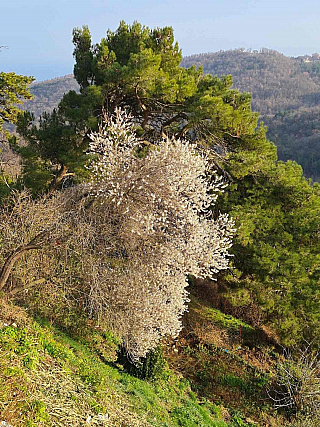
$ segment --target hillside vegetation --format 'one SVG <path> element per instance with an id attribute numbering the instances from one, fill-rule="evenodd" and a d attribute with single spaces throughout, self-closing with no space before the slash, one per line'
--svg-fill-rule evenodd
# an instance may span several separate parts
<path id="1" fill-rule="evenodd" d="M 264 48 L 259 51 L 240 49 L 195 55 L 183 58 L 182 65 L 188 67 L 192 65 L 202 66 L 205 73 L 221 76 L 231 74 L 233 79 L 233 86 L 239 90 L 251 93 L 253 110 L 259 112 L 260 118 L 268 128 L 267 137 L 277 145 L 279 160 L 294 160 L 302 166 L 306 176 L 318 181 L 320 174 L 320 135 L 319 107 L 320 95 L 320 66 L 319 55 L 296 57 L 288 57 L 274 50 Z"/>
<path id="2" fill-rule="evenodd" d="M 16 176 L 2 166 L 0 177 L 0 363 L 2 386 L 0 390 L 0 424 L 8 426 L 68 426 L 73 425 L 223 427 L 317 427 L 320 422 L 319 340 L 320 336 L 320 222 L 320 185 L 305 178 L 299 163 L 278 161 L 276 146 L 266 138 L 266 130 L 251 107 L 251 94 L 234 89 L 231 76 L 213 77 L 195 66 L 181 67 L 182 54 L 170 27 L 150 29 L 135 21 L 131 26 L 122 21 L 116 31 L 108 30 L 106 38 L 93 45 L 88 26 L 73 29 L 75 77 L 80 89 L 67 92 L 54 110 L 43 113 L 39 120 L 27 111 L 19 111 L 9 94 L 17 92 L 28 100 L 27 79 L 4 74 L 5 93 L 1 95 L 0 112 L 18 130 L 14 135 L 7 132 L 8 144 L 21 161 Z"/>
<path id="3" fill-rule="evenodd" d="M 252 345 L 255 331 L 247 325 L 208 307 L 204 302 L 193 301 L 184 332 L 178 341 L 164 344 L 166 358 L 171 368 L 161 367 L 160 374 L 150 382 L 127 374 L 122 364 L 115 359 L 118 340 L 111 334 L 107 334 L 98 328 L 91 329 L 90 324 L 82 323 L 76 325 L 82 333 L 72 337 L 41 319 L 33 320 L 24 309 L 14 306 L 2 297 L 0 321 L 0 365 L 2 385 L 0 392 L 0 420 L 14 426 L 83 426 L 87 425 L 120 427 L 171 427 L 178 426 L 195 427 L 235 427 L 278 426 L 287 425 L 285 418 L 272 413 L 265 392 L 266 385 L 270 383 L 278 357 L 271 347 L 255 347 L 251 349 L 246 345 Z M 243 324 L 243 341 L 239 342 L 238 327 Z M 250 333 L 246 336 L 246 327 Z"/>

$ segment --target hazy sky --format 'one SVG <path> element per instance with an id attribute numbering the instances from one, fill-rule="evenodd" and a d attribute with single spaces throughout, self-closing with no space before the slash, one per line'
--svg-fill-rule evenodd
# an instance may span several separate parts
<path id="1" fill-rule="evenodd" d="M 107 29 L 116 30 L 121 19 L 131 24 L 135 19 L 150 28 L 171 25 L 174 29 L 175 35 L 184 55 L 242 47 L 256 49 L 263 47 L 277 50 L 289 56 L 295 56 L 320 52 L 320 2 L 315 0 L 161 0 L 157 2 L 150 0 L 0 0 L 1 23 L 0 28 L 0 45 L 7 46 L 0 52 L 0 71 L 13 71 L 20 74 L 34 75 L 39 81 L 73 73 L 73 64 L 71 36 L 73 27 L 80 27 L 85 24 L 89 25 L 93 42 L 99 42 L 105 35 Z"/>

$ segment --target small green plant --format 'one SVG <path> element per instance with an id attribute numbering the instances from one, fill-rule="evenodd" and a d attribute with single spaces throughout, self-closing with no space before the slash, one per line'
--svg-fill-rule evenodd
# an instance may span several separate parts
<path id="1" fill-rule="evenodd" d="M 118 358 L 118 362 L 122 364 L 127 372 L 136 377 L 141 379 L 154 380 L 160 379 L 164 378 L 165 374 L 165 370 L 166 364 L 163 353 L 162 347 L 158 346 L 153 350 L 149 351 L 145 357 L 141 358 L 138 362 L 134 363 L 130 360 L 127 353 L 123 347 L 120 351 Z"/>
<path id="2" fill-rule="evenodd" d="M 219 382 L 224 385 L 228 385 L 230 387 L 235 387 L 245 390 L 247 386 L 246 382 L 241 378 L 235 375 L 231 374 L 224 374 L 220 376 Z"/>
<path id="3" fill-rule="evenodd" d="M 243 417 L 240 412 L 236 411 L 233 413 L 232 420 L 232 425 L 236 427 L 256 427 L 256 424 L 254 423 L 245 421 Z"/>
<path id="4" fill-rule="evenodd" d="M 36 400 L 32 402 L 31 407 L 31 408 L 34 413 L 34 421 L 39 422 L 44 422 L 48 421 L 50 417 L 49 416 L 46 411 L 46 408 L 44 402 L 37 400 Z"/>

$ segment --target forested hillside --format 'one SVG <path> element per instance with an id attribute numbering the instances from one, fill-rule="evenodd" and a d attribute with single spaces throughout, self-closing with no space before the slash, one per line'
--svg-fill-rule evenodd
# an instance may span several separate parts
<path id="1" fill-rule="evenodd" d="M 275 145 L 266 138 L 266 128 L 259 123 L 259 114 L 251 109 L 251 94 L 232 88 L 232 76 L 213 77 L 195 66 L 181 67 L 182 53 L 169 27 L 151 29 L 136 22 L 129 26 L 124 21 L 97 44 L 93 44 L 88 26 L 73 29 L 76 89 L 64 94 L 56 109 L 43 113 L 40 118 L 17 107 L 17 99 L 29 99 L 28 85 L 32 78 L 6 73 L 0 74 L 0 133 L 8 122 L 17 127 L 14 135 L 6 130 L 8 145 L 21 161 L 16 177 L 2 167 L 0 175 L 0 369 L 0 423 L 8 426 L 81 426 L 85 425 L 153 427 L 317 427 L 320 423 L 319 341 L 320 337 L 320 223 L 320 185 L 304 178 L 301 166 L 293 161 L 279 162 Z"/>
<path id="2" fill-rule="evenodd" d="M 32 111 L 35 115 L 35 117 L 39 117 L 43 112 L 50 112 L 57 107 L 64 94 L 69 92 L 71 90 L 79 91 L 79 86 L 74 78 L 72 74 L 66 76 L 46 81 L 40 82 L 35 82 L 30 85 L 30 92 L 33 96 L 32 100 L 27 100 L 23 106 L 23 110 L 27 110 Z"/>
<path id="3" fill-rule="evenodd" d="M 204 72 L 220 76 L 227 74 L 232 74 L 234 87 L 242 91 L 251 92 L 253 109 L 260 113 L 260 118 L 268 128 L 267 137 L 277 145 L 279 160 L 294 160 L 302 165 L 305 175 L 316 180 L 320 180 L 320 122 L 319 118 L 320 86 L 320 63 L 318 54 L 294 58 L 285 56 L 277 51 L 264 48 L 259 51 L 240 49 L 195 55 L 183 58 L 182 66 L 190 66 L 194 64 L 203 66 Z"/>

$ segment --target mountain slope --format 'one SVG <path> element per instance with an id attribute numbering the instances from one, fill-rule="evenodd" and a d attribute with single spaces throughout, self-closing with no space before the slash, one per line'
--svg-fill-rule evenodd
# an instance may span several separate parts
<path id="1" fill-rule="evenodd" d="M 33 95 L 33 99 L 24 103 L 22 109 L 32 111 L 35 115 L 35 117 L 39 117 L 44 111 L 50 112 L 57 107 L 63 95 L 71 90 L 79 91 L 79 86 L 72 74 L 70 74 L 63 77 L 59 77 L 54 79 L 41 82 L 36 82 L 30 85 L 30 91 Z"/>
<path id="2" fill-rule="evenodd" d="M 316 180 L 320 180 L 320 120 L 319 116 L 320 106 L 320 62 L 317 54 L 297 58 L 287 57 L 274 50 L 264 49 L 257 51 L 246 51 L 242 49 L 226 51 L 189 56 L 183 59 L 182 65 L 188 67 L 192 65 L 203 66 L 204 72 L 219 76 L 229 74 L 233 76 L 234 87 L 242 91 L 251 92 L 253 109 L 259 112 L 261 118 L 268 128 L 267 137 L 277 145 L 279 160 L 294 160 L 301 164 L 307 177 L 311 177 Z"/>

